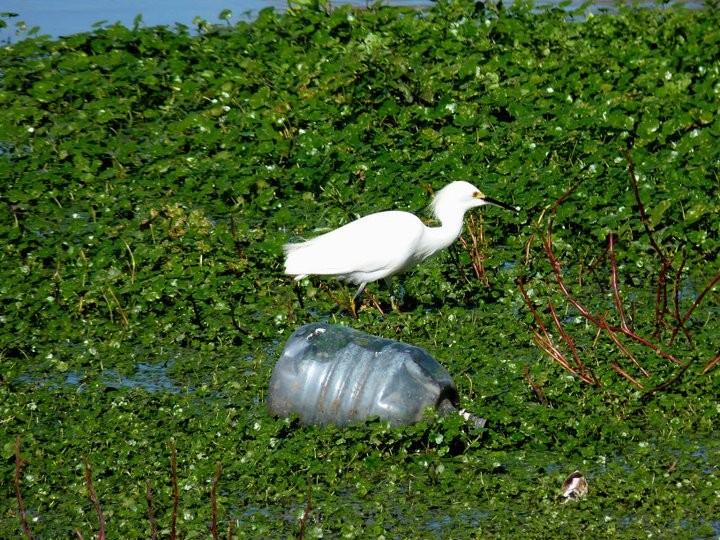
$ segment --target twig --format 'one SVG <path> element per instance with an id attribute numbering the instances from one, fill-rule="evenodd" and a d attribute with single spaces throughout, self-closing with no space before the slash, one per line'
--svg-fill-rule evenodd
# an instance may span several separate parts
<path id="1" fill-rule="evenodd" d="M 620 149 L 625 158 L 632 185 L 635 198 L 638 205 L 641 221 L 652 247 L 664 262 L 666 258 L 661 249 L 653 237 L 646 212 L 640 196 L 637 178 L 634 169 L 634 164 L 627 149 Z"/>
<path id="2" fill-rule="evenodd" d="M 153 498 L 151 486 L 151 482 L 148 478 L 146 481 L 146 499 L 148 506 L 148 515 L 150 523 L 151 537 L 152 540 L 157 540 L 157 525 L 154 513 L 153 504 Z"/>
<path id="3" fill-rule="evenodd" d="M 596 385 L 600 384 L 592 373 L 582 373 L 572 367 L 564 355 L 553 343 L 552 338 L 544 324 L 536 308 L 525 290 L 523 281 L 521 275 L 516 282 L 524 298 L 526 304 L 529 308 L 535 319 L 537 325 L 541 332 L 533 328 L 533 338 L 535 342 L 542 350 L 573 375 L 579 377 L 585 382 Z M 578 357 L 577 363 L 583 365 Z"/>
<path id="4" fill-rule="evenodd" d="M 679 381 L 690 366 L 693 363 L 694 359 L 685 364 L 682 369 L 678 372 L 676 376 L 662 384 L 646 392 L 642 399 L 647 399 L 657 392 L 662 391 L 666 389 Z"/>
<path id="5" fill-rule="evenodd" d="M 98 540 L 105 540 L 105 518 L 103 513 L 93 484 L 91 472 L 87 458 L 88 457 L 83 458 L 85 469 L 86 482 L 89 490 L 89 496 L 99 520 L 99 525 Z"/>
<path id="6" fill-rule="evenodd" d="M 607 255 L 610 247 L 606 245 L 606 246 L 598 257 L 596 261 L 588 268 L 588 273 L 595 275 L 596 271 L 599 266 L 604 260 Z M 601 292 L 604 292 L 605 290 L 600 280 L 596 278 L 597 282 Z M 582 282 L 578 284 L 582 287 Z"/>
<path id="7" fill-rule="evenodd" d="M 543 332 L 547 337 L 548 333 L 538 312 L 525 290 L 524 285 L 522 274 L 516 282 L 524 298 L 526 304 L 529 308 L 537 324 Z"/>
<path id="8" fill-rule="evenodd" d="M 535 393 L 538 399 L 543 406 L 548 406 L 548 401 L 541 388 L 532 380 L 528 366 L 524 366 L 524 374 L 526 379 Z"/>
<path id="9" fill-rule="evenodd" d="M 297 539 L 299 540 L 303 540 L 306 524 L 312 509 L 311 501 L 312 493 L 312 479 L 308 474 L 307 480 L 307 484 L 306 505 L 304 510 L 300 518 L 300 527 Z"/>
<path id="10" fill-rule="evenodd" d="M 720 353 L 719 353 L 705 365 L 701 373 L 703 376 L 707 373 L 720 362 Z"/>
<path id="11" fill-rule="evenodd" d="M 375 308 L 377 309 L 381 316 L 384 316 L 385 314 L 380 305 L 375 297 L 372 293 L 366 289 L 365 289 L 364 293 L 368 296 Z"/>
<path id="12" fill-rule="evenodd" d="M 621 375 L 633 384 L 639 389 L 643 389 L 643 385 L 631 376 L 621 368 L 617 362 L 613 361 L 611 363 L 611 367 Z"/>
<path id="13" fill-rule="evenodd" d="M 590 375 L 584 374 L 580 372 L 570 364 L 563 354 L 555 346 L 550 339 L 542 336 L 535 330 L 533 330 L 533 337 L 536 344 L 547 354 L 554 360 L 573 375 L 579 378 L 588 384 L 599 385 L 601 384 Z"/>
<path id="14" fill-rule="evenodd" d="M 692 306 L 688 310 L 683 317 L 681 323 L 684 325 L 687 321 L 693 312 L 698 306 L 701 302 L 705 296 L 715 285 L 720 279 L 720 271 L 706 286 L 703 290 L 697 297 Z"/>
<path id="15" fill-rule="evenodd" d="M 25 463 L 20 456 L 20 444 L 21 438 L 17 435 L 15 443 L 15 461 L 16 461 L 14 482 L 16 490 L 16 495 L 18 503 L 19 511 L 23 527 L 23 531 L 26 537 L 31 540 L 34 540 L 34 536 L 30 528 L 23 501 L 20 486 L 20 481 L 21 469 Z"/>
<path id="16" fill-rule="evenodd" d="M 481 280 L 486 287 L 489 287 L 489 282 L 484 265 L 484 256 L 481 250 L 481 246 L 485 244 L 483 221 L 480 219 L 477 223 L 474 215 L 470 214 L 466 231 L 470 238 L 470 243 L 465 237 L 465 235 L 461 235 L 460 240 L 461 243 L 470 256 L 471 260 L 471 264 L 476 275 L 476 278 Z"/>
<path id="17" fill-rule="evenodd" d="M 661 268 L 658 278 L 656 293 L 655 322 L 655 329 L 654 336 L 659 337 L 661 322 L 667 312 L 667 272 L 672 264 L 672 258 L 668 258 L 664 253 L 653 236 L 649 221 L 639 192 L 639 188 L 633 162 L 627 149 L 621 149 L 626 161 L 627 166 L 633 189 L 634 196 L 638 205 L 641 221 L 646 234 L 653 249 L 661 259 Z"/>
<path id="18" fill-rule="evenodd" d="M 568 346 L 571 352 L 577 368 L 581 374 L 586 375 L 587 370 L 578 353 L 574 341 L 571 336 L 568 335 L 560 321 L 553 304 L 548 301 L 548 308 L 551 314 L 553 320 L 561 336 Z M 591 379 L 595 378 L 590 373 Z"/>
<path id="19" fill-rule="evenodd" d="M 692 337 L 688 330 L 686 328 L 683 320 L 680 314 L 679 301 L 681 278 L 682 272 L 684 268 L 686 260 L 686 256 L 683 250 L 682 260 L 676 273 L 673 299 L 674 307 L 674 314 L 677 324 L 673 330 L 669 343 L 671 346 L 679 329 L 682 330 L 689 344 L 694 348 Z"/>
<path id="20" fill-rule="evenodd" d="M 608 248 L 607 248 L 609 256 L 611 269 L 611 281 L 615 303 L 620 317 L 622 330 L 628 334 L 630 331 L 627 322 L 619 291 L 618 284 L 617 267 L 614 252 L 614 235 L 611 231 L 609 235 L 608 244 Z"/>
<path id="21" fill-rule="evenodd" d="M 565 284 L 560 271 L 562 267 L 553 254 L 549 225 L 548 230 L 548 235 L 544 240 L 545 251 L 551 263 L 555 277 L 556 282 L 560 290 L 569 302 L 578 310 L 581 315 L 593 324 L 606 331 L 609 336 L 633 362 L 637 364 L 637 362 L 629 352 L 619 341 L 615 333 L 618 332 L 635 341 L 651 349 L 657 354 L 679 365 L 684 365 L 683 363 L 664 351 L 659 347 L 631 331 L 624 331 L 622 328 L 611 326 L 603 319 L 597 317 L 592 314 L 573 297 Z"/>
<path id="22" fill-rule="evenodd" d="M 558 209 L 578 187 L 582 181 L 578 181 L 549 207 L 547 228 L 544 236 L 535 230 L 526 245 L 526 265 L 530 260 L 530 248 L 536 236 L 539 236 L 553 273 L 555 290 L 589 323 L 597 328 L 597 334 L 591 346 L 596 348 L 599 335 L 607 335 L 617 349 L 628 358 L 642 375 L 649 377 L 649 373 L 638 361 L 627 340 L 648 349 L 659 356 L 680 366 L 680 371 L 671 379 L 647 392 L 646 397 L 663 390 L 680 380 L 694 360 L 683 362 L 664 350 L 661 346 L 637 334 L 633 326 L 635 303 L 631 303 L 631 319 L 627 316 L 620 291 L 617 260 L 615 254 L 617 236 L 611 232 L 605 249 L 596 262 L 587 270 L 594 273 L 601 261 L 607 257 L 611 274 L 610 283 L 619 327 L 607 321 L 607 313 L 601 315 L 588 310 L 566 285 L 562 270 L 563 266 L 553 251 L 553 228 Z M 655 298 L 655 329 L 653 336 L 658 337 L 663 325 L 669 326 L 669 316 L 673 316 L 672 337 L 667 345 L 671 346 L 678 332 L 682 331 L 692 348 L 692 337 L 686 326 L 687 321 L 704 297 L 720 280 L 720 272 L 714 277 L 697 297 L 685 314 L 681 318 L 679 296 L 686 256 L 683 250 L 680 266 L 674 273 L 674 289 L 672 315 L 668 302 L 668 273 L 672 267 L 677 253 L 667 257 L 653 235 L 652 228 L 640 196 L 639 187 L 633 164 L 627 151 L 623 151 L 644 230 L 654 251 L 660 259 L 661 266 L 657 279 Z M 565 369 L 582 380 L 595 385 L 600 385 L 599 380 L 585 366 L 573 338 L 566 330 L 552 302 L 548 301 L 546 309 L 567 348 L 560 348 L 554 344 L 552 336 L 544 324 L 541 315 L 530 299 L 521 276 L 517 282 L 525 302 L 535 319 L 536 327 L 532 329 L 534 341 L 544 352 Z M 639 389 L 644 386 L 614 359 L 609 366 Z M 704 366 L 703 375 L 720 363 L 720 353 Z M 583 287 L 582 274 L 578 280 L 579 288 Z M 567 350 L 572 354 L 571 360 Z"/>
<path id="23" fill-rule="evenodd" d="M 645 377 L 649 377 L 650 373 L 645 369 L 641 366 L 635 357 L 618 338 L 616 334 L 611 327 L 607 326 L 607 322 L 603 320 L 604 328 L 611 339 L 616 345 L 631 361 L 640 371 Z M 626 336 L 632 337 L 635 335 L 631 333 L 625 333 Z M 649 346 L 656 347 L 653 345 L 648 342 Z"/>
<path id="24" fill-rule="evenodd" d="M 654 336 L 659 339 L 660 333 L 660 329 L 664 320 L 665 316 L 668 311 L 667 290 L 667 273 L 673 261 L 664 259 L 662 261 L 662 266 L 658 276 L 658 280 L 656 290 L 655 326 Z"/>
<path id="25" fill-rule="evenodd" d="M 334 295 L 331 292 L 325 282 L 321 282 L 320 287 L 335 304 L 341 308 L 346 308 L 347 306 L 342 302 Z M 350 311 L 355 315 L 354 309 L 351 308 Z M 355 301 L 351 300 L 351 303 Z"/>

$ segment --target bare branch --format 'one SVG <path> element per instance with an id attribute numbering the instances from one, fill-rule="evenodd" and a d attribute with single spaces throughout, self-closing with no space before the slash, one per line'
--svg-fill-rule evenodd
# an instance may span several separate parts
<path id="1" fill-rule="evenodd" d="M 93 484 L 91 472 L 87 458 L 83 458 L 85 470 L 86 481 L 89 491 L 89 496 L 99 520 L 99 525 L 98 540 L 105 540 L 105 518 L 103 513 Z"/>

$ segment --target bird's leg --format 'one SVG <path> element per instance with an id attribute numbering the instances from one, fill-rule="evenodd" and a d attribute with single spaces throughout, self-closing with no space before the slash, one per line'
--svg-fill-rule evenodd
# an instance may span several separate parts
<path id="1" fill-rule="evenodd" d="M 353 301 L 362 293 L 365 288 L 367 284 L 367 282 L 362 282 L 364 283 L 361 283 L 353 297 Z"/>
<path id="2" fill-rule="evenodd" d="M 400 311 L 399 305 L 396 301 L 395 294 L 392 282 L 392 277 L 385 277 L 383 280 L 388 289 L 390 293 L 390 297 L 391 305 L 392 310 L 398 312 Z M 401 302 L 402 304 L 402 297 Z"/>
<path id="3" fill-rule="evenodd" d="M 398 305 L 404 305 L 405 289 L 402 283 L 400 283 L 397 288 Z"/>
<path id="4" fill-rule="evenodd" d="M 350 307 L 351 313 L 356 320 L 357 318 L 356 298 L 362 293 L 366 286 L 368 282 L 362 282 L 358 288 L 355 294 L 350 301 Z"/>
<path id="5" fill-rule="evenodd" d="M 304 309 L 304 304 L 302 295 L 302 291 L 298 283 L 297 282 L 293 282 L 293 289 L 299 302 L 301 310 L 302 309 Z"/>

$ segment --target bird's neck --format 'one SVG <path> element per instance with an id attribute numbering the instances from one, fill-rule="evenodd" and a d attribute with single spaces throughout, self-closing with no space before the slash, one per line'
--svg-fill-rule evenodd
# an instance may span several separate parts
<path id="1" fill-rule="evenodd" d="M 424 244 L 429 252 L 428 256 L 432 256 L 439 251 L 446 248 L 456 240 L 462 231 L 464 214 L 454 214 L 445 216 L 438 216 L 441 225 L 437 227 L 428 227 L 425 232 Z"/>

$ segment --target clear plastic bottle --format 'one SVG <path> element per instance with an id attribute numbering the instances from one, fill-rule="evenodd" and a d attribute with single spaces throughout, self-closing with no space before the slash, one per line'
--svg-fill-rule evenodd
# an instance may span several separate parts
<path id="1" fill-rule="evenodd" d="M 270 413 L 280 417 L 297 414 L 302 423 L 307 424 L 343 426 L 374 417 L 387 420 L 394 425 L 410 424 L 422 420 L 426 407 L 436 407 L 441 413 L 458 412 L 477 427 L 484 427 L 485 420 L 457 410 L 458 396 L 456 385 L 446 370 L 423 349 L 395 341 L 370 335 L 344 326 L 315 323 L 303 326 L 293 333 L 274 369 L 270 383 L 268 405 Z"/>

